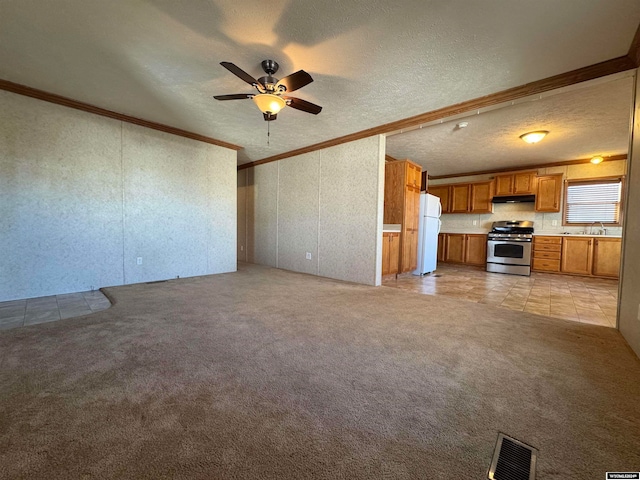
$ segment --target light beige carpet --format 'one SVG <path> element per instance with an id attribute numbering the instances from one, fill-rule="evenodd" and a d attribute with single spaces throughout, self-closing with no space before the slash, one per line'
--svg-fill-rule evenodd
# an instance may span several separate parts
<path id="1" fill-rule="evenodd" d="M 241 265 L 238 273 L 105 289 L 115 305 L 104 313 L 0 332 L 0 477 L 4 479 L 147 478 L 256 479 L 413 479 L 486 478 L 497 434 L 502 431 L 539 449 L 538 479 L 601 479 L 607 471 L 640 470 L 640 362 L 616 330 L 562 321 L 451 299 L 415 294 L 395 289 L 366 287 L 262 267 Z"/>

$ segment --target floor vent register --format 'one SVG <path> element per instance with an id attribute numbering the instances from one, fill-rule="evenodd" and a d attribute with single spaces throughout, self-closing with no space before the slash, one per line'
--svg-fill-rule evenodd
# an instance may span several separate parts
<path id="1" fill-rule="evenodd" d="M 491 465 L 489 471 L 488 478 L 492 480 L 535 480 L 535 474 L 536 462 L 538 450 L 515 439 L 499 433 Z"/>

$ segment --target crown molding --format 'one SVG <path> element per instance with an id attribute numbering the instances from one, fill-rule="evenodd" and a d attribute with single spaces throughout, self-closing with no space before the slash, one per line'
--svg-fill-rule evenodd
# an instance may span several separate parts
<path id="1" fill-rule="evenodd" d="M 435 180 L 461 177 L 499 173 L 515 172 L 535 170 L 541 168 L 590 163 L 590 158 L 578 159 L 546 163 L 541 164 L 524 166 L 521 168 L 515 168 L 511 167 L 499 169 L 494 169 L 479 171 L 467 172 L 435 176 L 428 175 L 428 180 Z M 625 160 L 628 158 L 627 154 L 620 154 L 603 157 L 603 161 L 610 161 Z"/>
<path id="2" fill-rule="evenodd" d="M 118 120 L 175 135 L 231 149 L 236 151 L 242 149 L 243 147 L 191 132 L 155 122 L 150 121 L 116 112 L 82 102 L 34 88 L 0 79 L 0 90 L 11 92 L 71 108 Z"/>
<path id="3" fill-rule="evenodd" d="M 452 105 L 411 117 L 315 144 L 238 166 L 240 170 L 326 148 L 376 135 L 389 133 L 476 110 L 530 96 L 606 76 L 622 72 L 636 68 L 636 62 L 630 57 L 626 55 L 606 61 L 515 87 L 488 95 Z"/>
<path id="4" fill-rule="evenodd" d="M 630 47 L 627 55 L 633 62 L 636 68 L 640 67 L 640 25 L 639 25 L 633 40 Z"/>

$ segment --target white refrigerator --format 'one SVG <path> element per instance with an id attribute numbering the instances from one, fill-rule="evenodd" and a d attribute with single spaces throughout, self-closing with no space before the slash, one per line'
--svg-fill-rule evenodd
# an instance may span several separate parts
<path id="1" fill-rule="evenodd" d="M 437 262 L 438 239 L 441 223 L 440 217 L 442 213 L 441 203 L 439 197 L 426 193 L 421 193 L 420 198 L 419 226 L 418 233 L 418 259 L 417 257 L 418 268 L 412 273 L 415 275 L 423 275 L 435 271 Z"/>

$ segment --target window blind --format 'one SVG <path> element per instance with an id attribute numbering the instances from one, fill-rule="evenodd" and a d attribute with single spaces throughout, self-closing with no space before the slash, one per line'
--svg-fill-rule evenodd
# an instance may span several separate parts
<path id="1" fill-rule="evenodd" d="M 607 181 L 592 181 L 568 182 L 566 193 L 566 224 L 576 223 L 577 224 L 595 223 L 615 224 L 619 223 L 622 184 L 621 179 Z"/>

